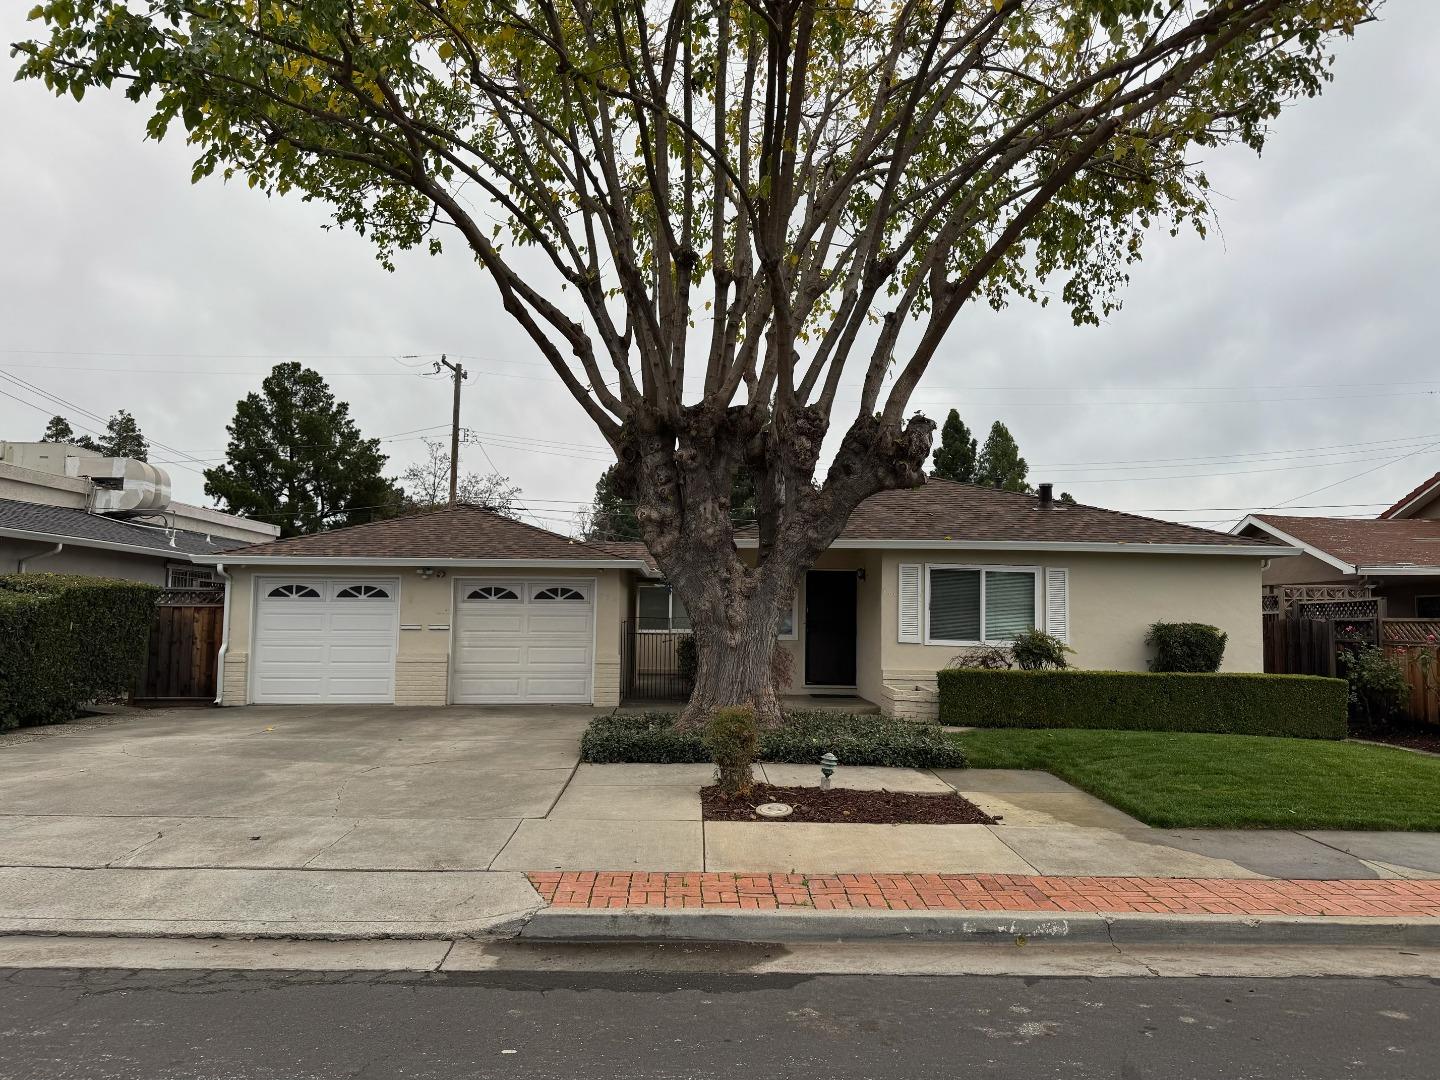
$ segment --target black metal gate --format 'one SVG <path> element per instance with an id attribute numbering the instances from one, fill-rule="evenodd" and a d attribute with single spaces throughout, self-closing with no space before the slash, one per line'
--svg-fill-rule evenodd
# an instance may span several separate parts
<path id="1" fill-rule="evenodd" d="M 690 676 L 685 671 L 681 656 L 682 642 L 690 637 L 689 631 L 641 629 L 635 620 L 629 620 L 622 624 L 622 669 L 623 677 L 622 696 L 624 700 L 673 702 L 688 700 L 692 687 Z"/>

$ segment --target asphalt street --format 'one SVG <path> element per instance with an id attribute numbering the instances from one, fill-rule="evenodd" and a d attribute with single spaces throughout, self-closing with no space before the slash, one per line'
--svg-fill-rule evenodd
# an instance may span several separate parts
<path id="1" fill-rule="evenodd" d="M 1405 1080 L 1440 1075 L 1440 978 L 1173 979 L 560 973 L 363 973 L 31 969 L 0 971 L 0 1077 L 10 1080 L 101 1078 L 108 1080 L 400 1080 L 508 1077 L 545 1078 L 952 1077 L 1280 1080 L 1352 1077 Z"/>

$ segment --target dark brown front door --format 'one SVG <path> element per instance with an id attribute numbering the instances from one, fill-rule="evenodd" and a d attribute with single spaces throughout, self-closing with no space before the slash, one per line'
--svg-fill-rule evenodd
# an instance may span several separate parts
<path id="1" fill-rule="evenodd" d="M 811 570 L 807 573 L 805 595 L 805 681 L 808 686 L 854 687 L 856 681 L 857 579 L 854 571 Z"/>

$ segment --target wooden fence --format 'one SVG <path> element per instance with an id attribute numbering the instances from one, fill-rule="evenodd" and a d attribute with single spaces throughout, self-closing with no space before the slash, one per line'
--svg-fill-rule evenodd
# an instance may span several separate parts
<path id="1" fill-rule="evenodd" d="M 1440 725 L 1440 646 L 1396 645 L 1387 644 L 1385 650 L 1405 672 L 1409 688 L 1409 700 L 1405 710 L 1414 721 Z"/>
<path id="2" fill-rule="evenodd" d="M 151 632 L 145 668 L 131 700 L 141 704 L 212 701 L 217 693 L 218 654 L 223 628 L 223 606 L 218 595 L 208 590 L 175 590 L 162 595 Z"/>
<path id="3" fill-rule="evenodd" d="M 1392 619 L 1307 618 L 1297 613 L 1293 615 L 1266 614 L 1263 618 L 1264 671 L 1273 673 L 1345 676 L 1339 654 L 1351 647 L 1380 644 L 1404 671 L 1410 691 L 1406 711 L 1415 721 L 1440 725 L 1440 620 Z"/>
<path id="4" fill-rule="evenodd" d="M 1333 676 L 1337 673 L 1337 659 L 1336 642 L 1333 622 L 1269 616 L 1263 618 L 1263 640 L 1264 672 L 1283 674 L 1307 674 Z"/>

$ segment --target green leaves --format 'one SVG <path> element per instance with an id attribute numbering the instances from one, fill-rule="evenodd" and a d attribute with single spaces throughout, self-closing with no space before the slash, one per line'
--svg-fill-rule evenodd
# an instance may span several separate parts
<path id="1" fill-rule="evenodd" d="M 280 525 L 282 537 L 392 516 L 401 509 L 399 491 L 380 473 L 386 460 L 376 439 L 364 439 L 349 414 L 349 404 L 337 401 L 321 375 L 296 363 L 276 365 L 258 393 L 251 393 L 237 403 L 224 465 L 205 471 L 206 493 L 220 500 L 229 512 L 246 514 Z"/>
<path id="2" fill-rule="evenodd" d="M 1231 0 L 1211 6 L 1163 0 L 959 0 L 893 6 L 864 0 L 789 6 L 782 22 L 744 2 L 696 8 L 687 0 L 577 4 L 564 0 L 155 0 L 133 8 L 117 0 L 48 0 L 29 12 L 41 35 L 16 47 L 20 76 L 82 101 L 88 88 L 115 84 L 150 112 L 146 134 L 163 139 L 178 118 L 196 152 L 191 179 L 238 176 L 264 193 L 296 192 L 329 205 L 336 222 L 371 237 L 385 266 L 403 249 L 439 250 L 436 226 L 453 224 L 485 270 L 505 287 L 536 344 L 562 358 L 649 349 L 652 364 L 672 363 L 689 348 L 684 330 L 708 309 L 723 322 L 724 363 L 759 363 L 744 343 L 765 340 L 782 310 L 788 343 L 844 360 L 864 325 L 953 319 L 951 308 L 977 298 L 994 305 L 1059 296 L 1077 322 L 1095 323 L 1114 307 L 1146 240 L 1163 231 L 1205 230 L 1210 216 L 1200 151 L 1234 142 L 1260 150 L 1282 103 L 1317 93 L 1331 77 L 1332 46 L 1373 12 L 1370 0 Z M 584 315 L 546 306 L 573 285 Z M 890 365 L 894 348 L 868 361 Z"/>

